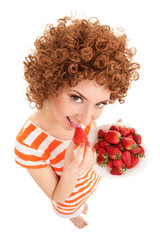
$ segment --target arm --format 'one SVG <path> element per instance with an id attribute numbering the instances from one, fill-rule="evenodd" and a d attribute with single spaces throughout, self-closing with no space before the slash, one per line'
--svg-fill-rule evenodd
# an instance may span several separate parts
<path id="1" fill-rule="evenodd" d="M 76 184 L 77 176 L 73 174 L 72 175 L 64 172 L 61 177 L 59 180 L 59 178 L 54 171 L 51 166 L 47 166 L 47 167 L 39 169 L 27 169 L 29 173 L 38 185 L 47 196 L 52 200 L 56 202 L 60 201 L 64 201 L 70 195 L 74 188 Z"/>
<path id="2" fill-rule="evenodd" d="M 61 202 L 67 199 L 70 194 L 72 193 L 77 181 L 78 176 L 91 169 L 96 160 L 96 153 L 92 151 L 91 147 L 89 146 L 84 146 L 78 147 L 78 150 L 76 156 L 73 151 L 75 147 L 74 143 L 72 141 L 66 151 L 63 171 L 61 177 L 59 178 L 54 171 L 51 166 L 48 166 L 44 168 L 38 169 L 28 169 L 29 174 L 32 176 L 35 181 L 47 196 L 52 200 L 56 202 Z"/>

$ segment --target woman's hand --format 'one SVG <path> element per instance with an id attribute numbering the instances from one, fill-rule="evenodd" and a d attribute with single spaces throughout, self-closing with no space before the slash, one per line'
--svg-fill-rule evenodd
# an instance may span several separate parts
<path id="1" fill-rule="evenodd" d="M 65 155 L 64 163 L 64 167 L 63 171 L 66 172 L 73 174 L 74 174 L 77 176 L 78 176 L 86 172 L 92 168 L 96 161 L 96 154 L 95 150 L 90 147 L 90 143 L 88 141 L 86 145 L 83 143 L 82 142 L 79 146 L 76 154 L 73 152 L 75 148 L 75 145 L 73 141 L 72 140 L 67 149 Z"/>
<path id="2" fill-rule="evenodd" d="M 122 122 L 122 121 L 121 117 L 120 120 L 119 118 L 117 122 Z"/>

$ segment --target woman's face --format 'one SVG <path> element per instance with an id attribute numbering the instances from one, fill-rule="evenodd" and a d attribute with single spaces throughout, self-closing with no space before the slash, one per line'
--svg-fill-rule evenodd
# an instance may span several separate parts
<path id="1" fill-rule="evenodd" d="M 102 86 L 97 85 L 94 80 L 83 80 L 74 87 L 63 89 L 60 90 L 57 97 L 53 97 L 49 99 L 49 106 L 51 116 L 56 124 L 66 130 L 72 130 L 76 127 L 80 126 L 81 123 L 86 126 L 90 124 L 90 122 L 97 119 L 101 114 L 105 105 L 107 104 L 110 98 L 110 91 L 106 89 Z"/>

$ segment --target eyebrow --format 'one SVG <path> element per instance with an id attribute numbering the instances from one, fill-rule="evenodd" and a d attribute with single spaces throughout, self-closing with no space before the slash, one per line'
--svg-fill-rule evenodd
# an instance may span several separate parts
<path id="1" fill-rule="evenodd" d="M 71 90 L 69 91 L 75 92 L 81 96 L 79 97 L 81 97 L 86 100 L 89 100 L 79 92 L 75 90 Z M 97 102 L 100 103 L 106 102 L 104 103 L 106 103 L 110 100 L 108 99 L 103 101 Z"/>

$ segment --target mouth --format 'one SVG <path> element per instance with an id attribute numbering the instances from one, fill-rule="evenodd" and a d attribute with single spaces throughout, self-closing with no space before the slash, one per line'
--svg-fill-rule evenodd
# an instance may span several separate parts
<path id="1" fill-rule="evenodd" d="M 81 123 L 79 123 L 73 120 L 68 117 L 67 118 L 68 122 L 71 127 L 76 128 L 80 128 L 81 127 Z"/>

